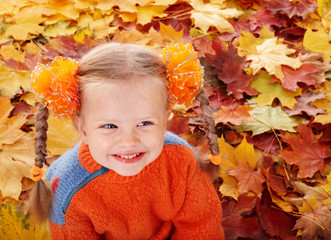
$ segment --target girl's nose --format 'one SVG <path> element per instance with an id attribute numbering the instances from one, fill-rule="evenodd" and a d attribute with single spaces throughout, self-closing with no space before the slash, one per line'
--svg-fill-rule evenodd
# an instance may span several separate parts
<path id="1" fill-rule="evenodd" d="M 140 141 L 136 134 L 135 135 L 134 131 L 124 131 L 126 132 L 122 132 L 117 142 L 119 147 L 131 148 L 139 144 Z"/>

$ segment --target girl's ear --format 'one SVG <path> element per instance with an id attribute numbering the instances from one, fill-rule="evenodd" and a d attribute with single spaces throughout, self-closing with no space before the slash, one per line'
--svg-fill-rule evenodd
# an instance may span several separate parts
<path id="1" fill-rule="evenodd" d="M 74 120 L 75 123 L 79 132 L 81 140 L 86 144 L 87 144 L 87 136 L 85 127 L 84 122 L 81 116 L 76 116 Z"/>

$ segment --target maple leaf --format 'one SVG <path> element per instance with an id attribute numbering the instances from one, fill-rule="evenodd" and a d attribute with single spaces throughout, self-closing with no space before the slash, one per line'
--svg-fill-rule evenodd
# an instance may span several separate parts
<path id="1" fill-rule="evenodd" d="M 274 163 L 270 157 L 264 157 L 263 162 L 264 167 L 260 167 L 261 170 L 265 177 L 266 177 L 268 186 L 273 190 L 280 196 L 286 195 L 285 194 L 286 192 L 286 188 L 283 180 L 282 177 L 277 175 Z"/>
<path id="2" fill-rule="evenodd" d="M 315 72 L 310 74 L 310 77 L 314 78 L 316 82 L 316 84 L 319 84 L 325 82 L 326 76 L 325 72 L 331 71 L 331 63 L 325 61 L 324 63 L 322 56 L 324 55 L 322 53 L 300 52 L 299 54 L 299 58 L 300 60 L 303 64 L 308 63 L 313 65 L 316 69 L 316 71 Z"/>
<path id="3" fill-rule="evenodd" d="M 317 31 L 314 30 L 314 31 L 310 28 L 308 28 L 305 33 L 303 40 L 303 46 L 307 49 L 313 52 L 318 53 L 322 53 L 323 55 L 323 59 L 327 61 L 331 60 L 331 45 L 329 41 L 329 35 L 322 29 L 317 29 Z"/>
<path id="4" fill-rule="evenodd" d="M 259 232 L 261 228 L 258 223 L 256 217 L 247 218 L 243 217 L 243 213 L 251 211 L 255 207 L 256 197 L 248 197 L 243 195 L 238 198 L 238 201 L 230 200 L 222 203 L 223 214 L 222 212 L 222 227 L 223 227 L 226 239 L 236 239 L 239 237 L 251 237 L 254 233 Z"/>
<path id="5" fill-rule="evenodd" d="M 226 50 L 225 44 L 218 39 L 212 42 L 212 46 L 216 55 L 206 54 L 206 58 L 207 62 L 211 63 L 214 68 L 213 73 L 217 75 L 220 80 L 226 84 L 227 91 L 229 94 L 233 94 L 235 98 L 239 99 L 243 99 L 243 92 L 251 96 L 256 94 L 257 92 L 253 89 L 249 87 L 249 83 L 253 80 L 253 77 L 243 73 L 243 64 L 245 60 L 237 54 L 236 48 L 231 44 Z"/>
<path id="6" fill-rule="evenodd" d="M 30 81 L 30 77 L 31 73 L 27 71 L 13 71 L 5 67 L 1 66 L 0 67 L 0 91 L 1 95 L 10 97 L 11 98 L 15 96 L 17 94 L 22 92 L 22 88 L 26 90 L 31 90 Z"/>
<path id="7" fill-rule="evenodd" d="M 72 122 L 69 120 L 64 120 L 60 119 L 50 116 L 48 120 L 48 123 L 49 127 L 47 133 L 47 150 L 53 155 L 60 155 L 76 145 L 78 143 L 79 139 L 79 135 L 77 130 L 74 126 Z"/>
<path id="8" fill-rule="evenodd" d="M 285 109 L 285 112 L 290 116 L 299 115 L 303 113 L 304 112 L 310 116 L 316 116 L 316 115 L 321 113 L 325 113 L 325 111 L 314 106 L 310 104 L 310 103 L 315 101 L 319 99 L 323 99 L 325 98 L 325 94 L 323 93 L 314 93 L 307 91 L 301 96 L 296 98 L 298 102 L 297 102 L 292 110 L 289 110 Z"/>
<path id="9" fill-rule="evenodd" d="M 294 1 L 288 0 L 275 1 L 269 0 L 264 0 L 263 2 L 264 6 L 274 14 L 277 14 L 278 12 L 282 12 L 288 15 L 290 17 L 288 18 L 293 18 L 295 16 L 303 17 L 303 18 L 307 17 L 307 15 L 315 11 L 317 8 L 315 1 L 307 0 Z"/>
<path id="10" fill-rule="evenodd" d="M 303 239 L 313 239 L 317 237 L 321 237 L 323 239 L 330 239 L 331 237 L 331 232 L 329 231 L 331 228 L 331 205 L 325 206 L 324 207 L 321 203 L 313 212 L 308 212 L 303 214 L 303 216 L 299 219 L 297 221 L 293 229 L 295 230 L 299 229 L 303 229 L 302 230 Z"/>
<path id="11" fill-rule="evenodd" d="M 252 144 L 257 148 L 267 153 L 273 154 L 276 155 L 278 154 L 279 144 L 277 141 L 275 136 L 274 133 L 268 132 L 270 133 L 265 133 L 253 136 L 252 137 L 249 133 L 246 137 L 247 141 L 251 144 Z"/>
<path id="12" fill-rule="evenodd" d="M 50 239 L 49 231 L 47 225 L 47 224 L 36 225 L 29 221 L 27 217 L 22 215 L 12 203 L 8 203 L 0 205 L 0 223 L 1 227 L 0 234 L 0 239 L 29 239 L 42 240 L 46 240 Z"/>
<path id="13" fill-rule="evenodd" d="M 282 20 L 279 18 L 278 18 L 268 10 L 263 7 L 261 7 L 252 17 L 249 22 L 250 29 L 254 32 L 256 30 L 258 30 L 262 28 L 262 26 L 266 26 L 270 31 L 273 31 L 273 27 L 275 26 L 280 27 L 283 25 Z"/>
<path id="14" fill-rule="evenodd" d="M 326 96 L 324 99 L 320 99 L 313 102 L 312 101 L 312 105 L 316 106 L 321 109 L 325 110 L 325 114 L 321 114 L 316 116 L 314 120 L 314 122 L 318 122 L 324 124 L 326 124 L 331 123 L 331 81 L 327 81 L 329 82 L 325 82 L 322 86 L 318 86 L 320 87 L 320 92 L 322 92 L 326 94 Z"/>
<path id="15" fill-rule="evenodd" d="M 304 83 L 309 86 L 315 84 L 315 79 L 310 76 L 312 74 L 316 72 L 317 68 L 313 66 L 314 65 L 307 63 L 303 63 L 299 68 L 295 70 L 287 66 L 282 66 L 282 72 L 284 73 L 284 77 L 282 81 L 282 87 L 289 90 L 294 91 L 296 91 L 299 87 L 296 83 L 300 82 Z"/>
<path id="16" fill-rule="evenodd" d="M 270 197 L 268 193 L 264 190 L 261 203 L 257 204 L 259 216 L 260 221 L 262 226 L 270 236 L 277 236 L 283 239 L 289 240 L 293 240 L 297 239 L 293 231 L 292 233 L 291 231 L 295 224 L 296 219 L 293 216 L 285 214 L 284 212 L 279 209 L 272 206 L 272 202 Z"/>
<path id="17" fill-rule="evenodd" d="M 206 4 L 201 0 L 195 0 L 190 2 L 191 6 L 194 8 L 191 12 L 191 17 L 194 21 L 195 26 L 200 28 L 202 31 L 207 32 L 210 27 L 213 26 L 217 28 L 219 32 L 234 32 L 232 25 L 225 18 L 236 18 L 240 16 L 242 12 L 234 8 L 226 8 L 226 6 L 222 6 L 217 4 L 212 4 L 208 3 Z"/>
<path id="18" fill-rule="evenodd" d="M 327 150 L 330 150 L 330 146 L 331 145 L 319 142 L 317 137 L 313 133 L 311 129 L 303 124 L 299 124 L 297 128 L 299 135 L 297 134 L 286 133 L 282 135 L 282 139 L 290 146 L 291 150 L 285 149 L 280 155 L 287 163 L 292 164 L 299 166 L 298 177 L 303 178 L 309 177 L 313 177 L 314 173 L 318 171 L 322 173 L 324 172 L 324 160 L 328 158 Z"/>
<path id="19" fill-rule="evenodd" d="M 265 182 L 265 178 L 264 177 L 260 172 L 256 171 L 252 171 L 248 165 L 244 163 L 240 162 L 239 163 L 235 168 L 234 168 L 229 171 L 228 174 L 235 177 L 238 181 L 238 190 L 240 194 L 248 193 L 249 192 L 253 192 L 260 198 L 261 198 L 263 189 L 263 183 Z"/>
<path id="20" fill-rule="evenodd" d="M 301 95 L 301 88 L 296 91 L 290 91 L 285 89 L 278 83 L 274 83 L 270 84 L 271 79 L 272 77 L 264 71 L 261 71 L 257 77 L 251 82 L 250 86 L 254 88 L 261 93 L 257 96 L 256 101 L 257 102 L 259 106 L 264 106 L 268 105 L 271 106 L 273 102 L 276 97 L 281 102 L 283 106 L 292 109 L 297 102 L 295 98 L 296 96 Z"/>
<path id="21" fill-rule="evenodd" d="M 277 43 L 277 38 L 271 38 L 263 41 L 262 45 L 256 45 L 256 54 L 248 54 L 247 60 L 252 60 L 250 66 L 253 70 L 253 74 L 256 74 L 260 69 L 265 68 L 269 73 L 274 75 L 282 81 L 284 75 L 281 68 L 282 65 L 286 65 L 290 66 L 295 69 L 300 67 L 301 63 L 298 58 L 287 57 L 289 56 L 286 56 L 295 52 L 295 50 L 289 48 L 285 45 Z"/>
<path id="22" fill-rule="evenodd" d="M 257 121 L 251 121 L 243 120 L 241 125 L 233 127 L 239 131 L 252 131 L 254 136 L 266 132 L 270 130 L 282 130 L 292 132 L 296 132 L 292 127 L 297 126 L 301 119 L 299 118 L 289 117 L 282 109 L 280 106 L 274 108 L 269 106 L 262 107 L 257 107 L 250 111 L 250 115 Z"/>
<path id="23" fill-rule="evenodd" d="M 248 120 L 252 120 L 251 115 L 250 117 L 249 111 L 253 109 L 250 106 L 234 104 L 234 105 L 227 107 L 223 107 L 218 111 L 213 114 L 213 118 L 214 118 L 216 123 L 222 122 L 225 123 L 231 123 L 235 125 L 239 125 L 244 119 Z"/>
<path id="24" fill-rule="evenodd" d="M 223 196 L 233 197 L 231 198 L 238 200 L 239 193 L 237 187 L 237 182 L 236 178 L 228 175 L 226 175 L 222 177 L 222 184 L 219 189 Z"/>

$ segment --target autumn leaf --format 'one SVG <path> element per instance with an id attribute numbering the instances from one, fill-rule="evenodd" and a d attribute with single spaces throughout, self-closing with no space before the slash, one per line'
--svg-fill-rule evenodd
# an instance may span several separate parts
<path id="1" fill-rule="evenodd" d="M 317 31 L 314 30 L 314 31 L 310 28 L 308 28 L 304 36 L 303 42 L 303 46 L 307 49 L 313 52 L 318 53 L 322 53 L 323 55 L 324 60 L 329 61 L 331 58 L 331 49 L 330 38 L 326 31 L 322 29 L 317 29 Z"/>
<path id="2" fill-rule="evenodd" d="M 306 91 L 302 96 L 296 98 L 298 102 L 295 105 L 292 110 L 289 110 L 285 109 L 285 112 L 290 116 L 299 115 L 304 113 L 304 112 L 310 116 L 315 116 L 318 114 L 322 114 L 326 112 L 322 109 L 320 109 L 311 104 L 310 103 L 315 101 L 319 99 L 324 99 L 326 94 L 322 93 L 314 93 Z"/>
<path id="3" fill-rule="evenodd" d="M 248 197 L 243 195 L 238 198 L 239 201 L 229 200 L 222 204 L 223 211 L 222 216 L 222 227 L 223 227 L 226 239 L 235 239 L 239 237 L 251 237 L 257 232 L 261 229 L 255 217 L 248 218 L 242 217 L 246 212 L 250 212 L 255 206 L 256 197 Z"/>
<path id="4" fill-rule="evenodd" d="M 226 175 L 222 177 L 223 182 L 219 189 L 219 190 L 223 195 L 224 196 L 232 197 L 233 199 L 238 200 L 239 194 L 239 192 L 237 188 L 237 181 L 235 177 L 227 175 Z"/>
<path id="5" fill-rule="evenodd" d="M 276 98 L 282 103 L 282 106 L 292 109 L 297 102 L 296 98 L 294 97 L 301 95 L 301 89 L 297 89 L 296 91 L 290 91 L 283 88 L 280 83 L 270 83 L 272 77 L 264 71 L 261 71 L 257 78 L 252 81 L 250 85 L 250 86 L 254 88 L 261 93 L 257 96 L 256 101 L 260 107 L 263 106 L 271 106 L 273 102 Z"/>
<path id="6" fill-rule="evenodd" d="M 330 146 L 331 145 L 319 142 L 317 137 L 313 134 L 312 130 L 303 124 L 299 124 L 297 128 L 298 134 L 288 133 L 283 134 L 282 138 L 290 147 L 290 149 L 286 149 L 279 155 L 288 163 L 297 165 L 299 168 L 298 177 L 303 178 L 309 177 L 313 177 L 314 173 L 318 171 L 322 173 L 324 172 L 324 160 L 328 158 L 327 150 L 330 150 Z"/>
<path id="7" fill-rule="evenodd" d="M 303 229 L 302 230 L 303 239 L 312 239 L 316 237 L 320 237 L 323 239 L 329 239 L 331 238 L 331 234 L 329 230 L 330 228 L 331 230 L 331 205 L 325 206 L 324 207 L 321 203 L 313 212 L 309 212 L 305 213 L 304 214 L 300 219 L 298 219 L 293 229 L 295 230 L 299 229 Z"/>
<path id="8" fill-rule="evenodd" d="M 265 179 L 261 173 L 257 171 L 252 171 L 248 165 L 244 163 L 240 162 L 239 163 L 235 168 L 234 168 L 229 171 L 228 174 L 235 177 L 238 181 L 238 190 L 240 194 L 248 193 L 249 192 L 253 192 L 260 198 L 261 198 L 263 189 L 263 185 L 262 185 L 265 181 Z"/>
<path id="9" fill-rule="evenodd" d="M 230 123 L 235 125 L 239 125 L 244 119 L 248 120 L 252 120 L 251 115 L 250 117 L 249 111 L 253 109 L 249 106 L 236 104 L 228 107 L 223 107 L 218 111 L 213 114 L 213 118 L 214 118 L 216 123 L 222 122 L 225 123 Z"/>
<path id="10" fill-rule="evenodd" d="M 307 85 L 314 85 L 315 83 L 315 79 L 310 76 L 312 74 L 316 72 L 317 68 L 313 66 L 314 65 L 307 63 L 303 63 L 299 68 L 295 70 L 287 66 L 282 66 L 282 72 L 284 73 L 284 77 L 282 81 L 282 87 L 289 90 L 294 91 L 296 91 L 299 87 L 297 83 L 299 82 L 304 83 Z"/>
<path id="11" fill-rule="evenodd" d="M 257 54 L 250 54 L 247 56 L 247 60 L 252 60 L 250 66 L 253 70 L 253 74 L 256 74 L 260 69 L 265 68 L 269 73 L 274 75 L 281 80 L 283 79 L 284 75 L 281 68 L 282 65 L 287 65 L 295 69 L 299 68 L 301 64 L 298 58 L 289 57 L 287 56 L 295 52 L 295 50 L 289 48 L 285 45 L 277 43 L 277 38 L 271 38 L 265 40 L 261 45 L 257 45 L 256 48 Z"/>
<path id="12" fill-rule="evenodd" d="M 266 132 L 270 130 L 282 130 L 291 132 L 295 131 L 293 127 L 298 125 L 301 120 L 302 119 L 290 117 L 284 112 L 280 106 L 276 107 L 265 106 L 263 107 L 257 107 L 250 111 L 250 115 L 256 120 L 252 121 L 243 120 L 241 125 L 235 126 L 234 128 L 239 131 L 252 131 L 254 136 Z"/>
<path id="13" fill-rule="evenodd" d="M 31 222 L 27 217 L 18 212 L 17 207 L 10 203 L 0 205 L 0 227 L 1 225 L 0 234 L 0 239 L 23 239 L 46 240 L 50 239 L 49 232 L 47 224 L 36 225 Z"/>
<path id="14" fill-rule="evenodd" d="M 270 236 L 278 236 L 284 239 L 289 240 L 293 240 L 297 239 L 294 232 L 291 231 L 295 224 L 296 220 L 293 216 L 286 214 L 278 208 L 275 208 L 272 203 L 271 198 L 266 191 L 263 192 L 261 203 L 257 204 L 259 216 L 260 221 L 262 226 Z"/>
<path id="15" fill-rule="evenodd" d="M 308 0 L 294 1 L 288 0 L 284 0 L 278 1 L 277 2 L 270 0 L 266 0 L 263 2 L 265 7 L 269 9 L 273 14 L 277 14 L 279 12 L 287 13 L 286 14 L 289 18 L 293 18 L 295 16 L 303 17 L 304 18 L 309 14 L 313 12 L 317 9 L 316 3 Z"/>
<path id="16" fill-rule="evenodd" d="M 212 42 L 212 47 L 215 51 L 215 55 L 206 54 L 206 60 L 211 63 L 214 68 L 213 74 L 216 74 L 219 79 L 227 85 L 226 87 L 228 94 L 233 94 L 235 98 L 239 99 L 243 99 L 243 92 L 251 96 L 256 94 L 257 92 L 249 86 L 250 83 L 253 79 L 253 77 L 243 73 L 243 66 L 245 59 L 239 56 L 236 49 L 233 45 L 229 45 L 227 49 L 225 45 L 218 38 Z"/>
<path id="17" fill-rule="evenodd" d="M 270 11 L 263 7 L 261 7 L 261 8 L 257 10 L 255 14 L 254 14 L 249 22 L 250 28 L 252 31 L 259 30 L 264 26 L 265 26 L 271 31 L 273 31 L 273 28 L 274 26 L 281 27 L 283 24 L 281 19 L 276 17 L 275 15 L 270 12 Z"/>
<path id="18" fill-rule="evenodd" d="M 219 32 L 234 32 L 232 25 L 225 19 L 230 18 L 237 18 L 243 13 L 234 8 L 227 8 L 224 6 L 216 4 L 212 4 L 208 3 L 206 4 L 201 0 L 190 1 L 190 3 L 194 8 L 191 13 L 191 17 L 194 21 L 195 27 L 199 27 L 202 31 L 207 32 L 210 27 L 213 26 L 217 28 Z"/>
<path id="19" fill-rule="evenodd" d="M 320 92 L 322 92 L 326 94 L 326 97 L 323 99 L 319 99 L 311 103 L 313 105 L 321 109 L 325 110 L 325 114 L 321 114 L 316 116 L 314 120 L 314 122 L 318 122 L 324 124 L 326 124 L 331 123 L 331 83 L 330 81 L 323 83 L 323 86 L 320 86 Z"/>
<path id="20" fill-rule="evenodd" d="M 69 120 L 64 120 L 60 119 L 50 116 L 48 120 L 48 124 L 49 126 L 47 134 L 48 135 L 47 142 L 47 150 L 53 155 L 60 155 L 62 154 L 77 144 L 79 140 L 79 135 L 77 130 L 74 126 L 72 122 Z"/>

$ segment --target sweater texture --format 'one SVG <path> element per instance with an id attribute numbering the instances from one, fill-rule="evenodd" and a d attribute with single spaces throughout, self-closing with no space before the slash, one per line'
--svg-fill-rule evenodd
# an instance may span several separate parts
<path id="1" fill-rule="evenodd" d="M 51 181 L 54 195 L 50 220 L 51 239 L 128 239 L 199 239 L 203 240 L 224 239 L 224 235 L 221 225 L 221 204 L 215 191 L 207 176 L 202 170 L 194 154 L 185 141 L 168 132 L 165 136 L 165 144 L 163 150 L 158 158 L 147 166 L 139 173 L 133 176 L 122 176 L 113 171 L 101 166 L 92 158 L 87 145 L 80 144 L 60 157 L 50 168 L 46 177 Z"/>

